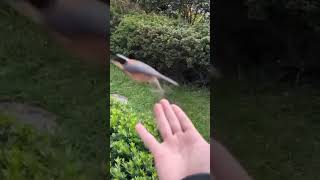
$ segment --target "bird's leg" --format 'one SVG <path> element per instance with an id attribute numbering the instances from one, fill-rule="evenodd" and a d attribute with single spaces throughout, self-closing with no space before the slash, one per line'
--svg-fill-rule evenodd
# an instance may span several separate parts
<path id="1" fill-rule="evenodd" d="M 158 90 L 163 91 L 164 91 L 161 86 L 158 79 L 156 78 L 154 78 L 154 82 L 155 84 L 158 89 Z"/>
<path id="2" fill-rule="evenodd" d="M 158 89 L 158 92 L 163 96 L 164 95 L 164 91 L 161 86 L 158 79 L 156 78 L 152 78 L 149 82 Z"/>

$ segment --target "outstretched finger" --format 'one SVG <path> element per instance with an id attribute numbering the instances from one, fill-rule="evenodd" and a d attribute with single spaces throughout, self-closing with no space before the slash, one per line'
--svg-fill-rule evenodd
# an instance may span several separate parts
<path id="1" fill-rule="evenodd" d="M 173 134 L 175 134 L 182 131 L 182 129 L 180 123 L 173 110 L 172 111 L 172 106 L 170 104 L 168 100 L 164 99 L 163 98 L 160 102 L 164 111 L 166 118 L 169 124 Z"/>
<path id="2" fill-rule="evenodd" d="M 156 120 L 157 125 L 162 138 L 164 141 L 169 137 L 173 135 L 173 134 L 168 121 L 166 117 L 163 109 L 161 105 L 157 103 L 154 107 L 154 112 Z"/>
<path id="3" fill-rule="evenodd" d="M 160 144 L 158 142 L 154 137 L 153 135 L 149 133 L 145 127 L 140 123 L 139 122 L 136 126 L 136 130 L 138 134 L 144 143 L 147 148 L 152 152 L 150 153 L 154 153 Z"/>
<path id="4" fill-rule="evenodd" d="M 173 110 L 179 121 L 183 131 L 186 131 L 190 129 L 194 129 L 194 126 L 192 122 L 182 109 L 178 106 L 174 104 L 172 106 Z"/>

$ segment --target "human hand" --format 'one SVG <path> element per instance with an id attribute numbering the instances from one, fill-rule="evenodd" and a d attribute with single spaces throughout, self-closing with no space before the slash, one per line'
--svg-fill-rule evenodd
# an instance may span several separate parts
<path id="1" fill-rule="evenodd" d="M 136 130 L 144 143 L 154 156 L 156 169 L 160 180 L 179 180 L 193 174 L 202 173 L 210 173 L 210 146 L 196 129 L 190 120 L 180 107 L 171 104 L 166 100 L 163 99 L 153 107 L 158 127 L 163 140 L 160 144 L 145 128 L 142 124 L 138 123 L 136 126 Z"/>

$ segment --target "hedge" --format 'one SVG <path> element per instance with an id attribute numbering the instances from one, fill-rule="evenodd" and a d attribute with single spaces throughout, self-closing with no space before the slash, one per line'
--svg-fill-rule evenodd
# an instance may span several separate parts
<path id="1" fill-rule="evenodd" d="M 82 166 L 76 161 L 71 159 L 71 149 L 60 144 L 57 139 L 44 134 L 41 134 L 30 126 L 19 123 L 14 119 L 5 115 L 0 114 L 0 179 L 34 180 L 53 179 L 75 179 L 80 180 L 89 179 L 82 173 L 84 172 Z"/>
<path id="2" fill-rule="evenodd" d="M 138 122 L 138 117 L 136 113 L 131 109 L 129 105 L 122 104 L 116 100 L 112 97 L 110 97 L 110 140 L 111 144 L 110 149 L 110 169 L 111 179 L 133 179 L 137 180 L 148 179 L 157 179 L 157 175 L 154 164 L 152 155 L 147 149 L 139 137 L 135 130 L 135 126 Z M 152 119 L 146 117 L 142 122 L 149 132 L 159 139 L 159 135 L 156 129 L 155 124 Z"/>
<path id="3" fill-rule="evenodd" d="M 121 21 L 122 17 L 126 14 L 134 14 L 136 13 L 141 14 L 145 13 L 138 5 L 130 0 L 119 0 L 115 1 L 111 1 L 110 12 L 110 28 L 112 33 L 113 33 L 116 27 Z"/>
<path id="4" fill-rule="evenodd" d="M 208 76 L 210 61 L 210 41 L 209 24 L 198 23 L 194 25 L 186 24 L 178 20 L 154 14 L 128 14 L 123 17 L 113 33 L 111 37 L 111 51 L 114 53 L 121 53 L 126 55 L 133 54 L 135 58 L 141 60 L 157 69 L 165 74 L 169 75 L 180 81 L 194 81 L 199 80 L 204 81 L 208 81 Z M 191 72 L 194 77 L 189 77 Z"/>

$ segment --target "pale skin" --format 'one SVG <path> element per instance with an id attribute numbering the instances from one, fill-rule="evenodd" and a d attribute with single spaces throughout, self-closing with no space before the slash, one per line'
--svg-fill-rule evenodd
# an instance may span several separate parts
<path id="1" fill-rule="evenodd" d="M 140 122 L 136 126 L 136 130 L 139 135 L 146 146 L 154 156 L 156 169 L 160 180 L 179 180 L 190 175 L 201 173 L 210 173 L 210 145 L 201 135 L 194 126 L 188 116 L 183 112 L 181 108 L 176 105 L 168 103 L 168 100 L 163 99 L 154 106 L 154 113 L 160 134 L 163 140 L 161 143 L 156 140 L 153 135 L 152 136 Z"/>

